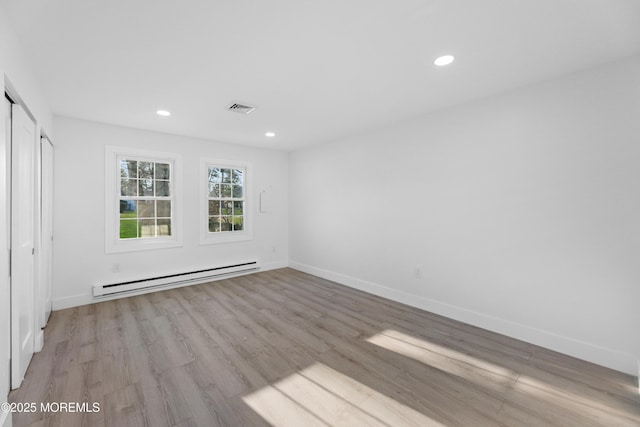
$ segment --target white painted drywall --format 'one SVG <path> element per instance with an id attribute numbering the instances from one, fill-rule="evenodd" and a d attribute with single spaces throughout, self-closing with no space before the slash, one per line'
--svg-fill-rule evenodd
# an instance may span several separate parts
<path id="1" fill-rule="evenodd" d="M 640 56 L 496 96 L 328 144 L 290 154 L 290 240 L 291 266 L 554 349 L 635 375 L 640 352 L 640 310 Z"/>
<path id="2" fill-rule="evenodd" d="M 54 122 L 56 137 L 54 165 L 54 273 L 53 296 L 54 310 L 92 302 L 92 287 L 97 284 L 124 280 L 134 277 L 203 268 L 255 257 L 261 260 L 265 268 L 284 267 L 288 261 L 288 154 L 280 151 L 253 148 L 114 126 L 67 118 L 55 117 Z M 105 145 L 111 145 L 181 154 L 183 199 L 182 212 L 183 247 L 135 252 L 105 254 L 105 176 L 104 165 Z M 250 163 L 254 200 L 250 201 L 253 208 L 253 240 L 235 243 L 199 245 L 200 174 L 200 157 L 242 161 Z M 257 196 L 263 188 L 272 188 L 275 208 L 270 214 L 257 213 Z M 119 265 L 119 272 L 114 272 L 114 263 Z"/>
<path id="3" fill-rule="evenodd" d="M 19 40 L 13 30 L 11 23 L 8 19 L 4 10 L 4 6 L 0 5 L 0 69 L 9 80 L 18 93 L 28 109 L 34 116 L 38 124 L 45 132 L 50 137 L 52 137 L 52 128 L 53 116 L 48 102 L 35 76 L 34 69 L 39 64 L 33 64 L 29 62 L 24 54 Z M 0 84 L 3 84 L 3 79 Z"/>

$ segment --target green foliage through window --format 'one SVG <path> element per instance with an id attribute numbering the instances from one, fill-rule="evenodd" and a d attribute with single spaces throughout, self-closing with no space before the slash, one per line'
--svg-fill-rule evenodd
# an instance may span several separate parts
<path id="1" fill-rule="evenodd" d="M 152 238 L 172 236 L 172 177 L 171 164 L 166 162 L 158 162 L 147 160 L 121 159 L 119 164 L 120 172 L 120 189 L 119 210 L 120 214 L 119 235 L 120 239 Z"/>
<path id="2" fill-rule="evenodd" d="M 244 216 L 245 200 L 244 196 L 245 174 L 245 170 L 241 168 L 229 168 L 209 166 L 208 171 L 208 228 L 209 232 L 214 233 L 241 231 L 244 229 Z"/>

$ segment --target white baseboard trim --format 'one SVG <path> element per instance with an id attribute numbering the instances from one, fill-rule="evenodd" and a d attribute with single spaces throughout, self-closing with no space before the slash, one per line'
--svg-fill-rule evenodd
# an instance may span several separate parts
<path id="1" fill-rule="evenodd" d="M 346 275 L 297 262 L 291 260 L 288 267 L 363 291 L 456 320 L 527 342 L 622 372 L 636 376 L 640 374 L 640 364 L 635 357 L 617 351 L 553 333 L 467 309 L 417 295 L 401 291 Z"/>
<path id="2" fill-rule="evenodd" d="M 638 393 L 640 396 L 640 359 L 638 360 L 637 361 L 637 369 L 638 367 L 637 373 L 637 377 L 636 377 L 638 385 Z"/>
<path id="3" fill-rule="evenodd" d="M 36 333 L 34 339 L 34 352 L 37 352 L 36 353 L 41 351 L 44 345 L 44 333 L 42 329 L 39 329 Z"/>
<path id="4" fill-rule="evenodd" d="M 0 411 L 0 427 L 12 427 L 12 419 L 11 412 L 8 412 Z M 2 401 L 4 402 L 8 401 L 6 399 Z"/>
<path id="5" fill-rule="evenodd" d="M 91 293 L 75 295 L 58 298 L 53 299 L 53 311 L 104 301 L 126 297 L 175 288 L 193 285 L 200 283 L 204 283 L 212 281 L 211 277 L 199 282 L 194 282 L 172 286 L 167 286 L 160 289 L 140 290 L 136 292 L 132 292 L 125 295 L 116 295 L 112 297 L 106 297 L 98 300 L 94 299 Z M 288 267 L 288 261 L 282 261 L 280 262 L 276 262 L 261 264 L 260 269 L 249 273 L 242 273 L 237 275 L 254 274 L 262 271 L 266 271 Z M 87 290 L 91 292 L 91 288 Z"/>
<path id="6" fill-rule="evenodd" d="M 52 310 L 54 311 L 90 304 L 95 302 L 93 298 L 91 293 L 81 294 L 63 297 L 57 298 L 52 299 Z M 89 288 L 89 292 L 92 290 Z"/>
<path id="7" fill-rule="evenodd" d="M 280 261 L 282 262 L 278 262 L 266 263 L 261 265 L 260 271 L 266 271 L 284 268 L 288 267 L 289 265 L 288 261 Z"/>

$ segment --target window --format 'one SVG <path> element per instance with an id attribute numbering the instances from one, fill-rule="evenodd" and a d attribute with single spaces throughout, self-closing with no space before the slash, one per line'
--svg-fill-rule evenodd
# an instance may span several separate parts
<path id="1" fill-rule="evenodd" d="M 248 169 L 246 165 L 238 164 L 234 162 L 224 161 L 204 160 L 202 164 L 203 193 L 205 202 L 202 208 L 204 216 L 201 243 L 217 243 L 244 240 L 250 239 L 250 215 L 248 215 Z"/>
<path id="2" fill-rule="evenodd" d="M 119 235 L 120 239 L 143 238 L 153 238 L 171 235 L 172 216 L 171 163 L 148 160 L 142 160 L 130 158 L 120 158 L 119 162 L 120 174 L 119 202 L 120 212 Z"/>
<path id="3" fill-rule="evenodd" d="M 114 147 L 106 147 L 106 204 L 106 248 L 107 252 L 118 252 L 180 246 L 181 242 L 178 230 L 178 220 L 177 189 L 179 156 L 165 153 L 151 152 Z"/>
<path id="4" fill-rule="evenodd" d="M 208 231 L 211 233 L 235 232 L 243 230 L 244 218 L 244 178 L 245 170 L 242 168 L 228 168 L 222 167 L 208 166 Z"/>

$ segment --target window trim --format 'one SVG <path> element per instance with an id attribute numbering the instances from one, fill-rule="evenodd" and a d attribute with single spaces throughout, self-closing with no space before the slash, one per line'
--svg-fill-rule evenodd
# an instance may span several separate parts
<path id="1" fill-rule="evenodd" d="M 199 216 L 200 220 L 200 244 L 203 245 L 245 241 L 253 240 L 253 235 L 252 229 L 253 223 L 252 174 L 252 167 L 250 163 L 242 161 L 208 158 L 201 158 L 199 178 L 200 182 L 200 212 Z M 208 169 L 210 166 L 217 167 L 244 169 L 244 180 L 243 191 L 244 195 L 243 222 L 243 231 L 223 232 L 215 233 L 209 232 L 208 223 L 208 201 L 209 197 L 208 188 Z"/>
<path id="2" fill-rule="evenodd" d="M 105 151 L 105 253 L 118 253 L 181 247 L 183 238 L 181 217 L 182 213 L 181 158 L 180 154 L 106 145 Z M 120 196 L 118 192 L 120 176 L 120 168 L 118 158 L 126 157 L 168 163 L 172 164 L 172 175 L 171 179 L 173 196 L 172 211 L 171 236 L 163 237 L 127 239 L 120 239 L 119 235 L 120 205 Z"/>

